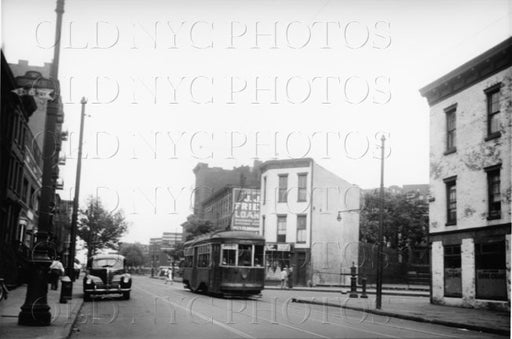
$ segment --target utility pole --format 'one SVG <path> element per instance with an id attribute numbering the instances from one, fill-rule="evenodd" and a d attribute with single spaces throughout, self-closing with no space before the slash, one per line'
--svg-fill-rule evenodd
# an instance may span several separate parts
<path id="1" fill-rule="evenodd" d="M 381 309 L 382 301 L 382 290 L 383 268 L 382 256 L 383 248 L 383 244 L 382 240 L 383 236 L 383 227 L 384 191 L 384 170 L 385 138 L 384 134 L 381 138 L 381 180 L 380 184 L 379 205 L 379 225 L 378 238 L 377 261 L 376 291 L 376 309 Z"/>
<path id="2" fill-rule="evenodd" d="M 86 98 L 84 96 L 81 100 L 81 115 L 79 137 L 79 143 L 77 163 L 75 183 L 75 187 L 73 205 L 73 209 L 71 222 L 70 237 L 70 243 L 69 256 L 67 266 L 68 275 L 73 283 L 75 281 L 74 264 L 75 255 L 76 249 L 76 236 L 77 222 L 79 203 L 80 182 L 81 174 L 82 157 L 83 135 L 85 115 L 85 106 L 87 102 Z M 72 294 L 67 297 L 71 298 Z"/>
<path id="3" fill-rule="evenodd" d="M 50 73 L 50 79 L 55 85 L 55 99 L 48 102 L 47 107 L 44 136 L 43 155 L 42 187 L 39 208 L 39 214 L 38 231 L 36 237 L 37 241 L 33 247 L 30 262 L 30 270 L 25 301 L 18 316 L 18 325 L 41 326 L 48 326 L 51 322 L 50 308 L 47 301 L 48 285 L 48 270 L 51 263 L 49 253 L 51 240 L 49 234 L 52 230 L 53 217 L 55 205 L 55 183 L 54 172 L 58 165 L 58 150 L 56 146 L 57 142 L 56 138 L 62 137 L 56 134 L 60 108 L 61 107 L 60 90 L 58 83 L 58 74 L 62 19 L 64 11 L 64 0 L 57 0 L 56 11 L 56 23 L 55 40 L 53 60 Z"/>

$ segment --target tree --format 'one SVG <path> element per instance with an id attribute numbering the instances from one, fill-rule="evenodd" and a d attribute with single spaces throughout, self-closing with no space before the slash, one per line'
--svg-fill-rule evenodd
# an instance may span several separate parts
<path id="1" fill-rule="evenodd" d="M 428 230 L 428 204 L 419 199 L 409 197 L 405 194 L 392 194 L 386 191 L 384 194 L 383 233 L 385 240 L 389 243 L 391 248 L 398 249 L 419 245 L 426 242 L 426 237 Z M 379 190 L 364 195 L 364 206 L 361 212 L 360 233 L 360 240 L 364 242 L 373 243 L 377 242 L 379 222 L 379 200 Z"/>
<path id="2" fill-rule="evenodd" d="M 108 248 L 113 249 L 117 248 L 120 239 L 127 229 L 127 222 L 122 211 L 118 211 L 114 213 L 107 211 L 103 206 L 99 198 L 89 197 L 86 211 L 80 210 L 80 216 L 77 229 L 77 235 L 85 242 L 88 252 L 88 257 L 94 255 L 97 250 Z"/>
<path id="3" fill-rule="evenodd" d="M 143 252 L 140 246 L 136 244 L 128 244 L 121 247 L 120 254 L 122 254 L 126 259 L 126 264 L 129 266 L 140 266 L 144 264 L 145 259 L 143 253 Z"/>
<path id="4" fill-rule="evenodd" d="M 175 260 L 173 261 L 178 261 L 182 258 L 184 257 L 183 248 L 184 250 L 184 243 L 182 242 L 180 242 L 176 244 L 176 245 L 172 250 L 168 251 L 168 254 Z"/>
<path id="5" fill-rule="evenodd" d="M 187 217 L 187 221 L 181 224 L 187 234 L 185 241 L 187 241 L 199 235 L 211 232 L 216 229 L 213 223 L 208 220 L 201 219 L 196 216 L 192 214 Z"/>

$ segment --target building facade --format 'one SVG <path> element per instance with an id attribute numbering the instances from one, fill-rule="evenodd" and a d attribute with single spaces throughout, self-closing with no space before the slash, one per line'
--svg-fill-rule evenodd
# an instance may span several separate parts
<path id="1" fill-rule="evenodd" d="M 218 167 L 210 167 L 205 163 L 198 163 L 193 170 L 195 177 L 194 204 L 194 214 L 199 218 L 204 218 L 203 203 L 214 196 L 218 192 L 229 186 L 248 187 L 260 187 L 260 176 L 259 169 L 260 161 L 254 161 L 253 166 L 242 166 L 231 169 L 225 169 Z"/>
<path id="2" fill-rule="evenodd" d="M 511 153 L 512 117 L 512 37 L 480 55 L 420 90 L 421 94 L 427 98 L 430 108 L 430 227 L 432 283 L 432 302 L 436 303 L 469 307 L 489 307 L 510 309 L 510 244 L 511 222 Z"/>
<path id="3" fill-rule="evenodd" d="M 273 160 L 261 164 L 260 233 L 266 238 L 266 275 L 268 280 L 279 280 L 281 271 L 285 266 L 293 267 L 293 279 L 296 284 L 305 285 L 317 285 L 348 284 L 350 267 L 358 264 L 359 219 L 360 189 L 344 180 L 315 163 L 313 159 L 304 158 L 303 159 Z"/>
<path id="4" fill-rule="evenodd" d="M 40 184 L 35 176 L 39 175 L 36 159 L 38 147 L 32 154 L 32 146 L 27 144 L 30 137 L 28 125 L 29 120 L 37 108 L 34 98 L 30 96 L 19 96 L 13 92 L 17 87 L 15 76 L 12 72 L 2 52 L 1 57 L 2 90 L 1 103 L 0 146 L 0 273 L 5 279 L 10 288 L 24 282 L 23 272 L 29 259 L 30 241 L 27 237 L 27 230 L 37 219 L 36 211 L 38 202 L 36 190 Z"/>
<path id="5" fill-rule="evenodd" d="M 204 215 L 204 219 L 208 220 L 218 229 L 226 229 L 246 231 L 259 232 L 260 188 L 247 188 L 227 186 L 219 191 L 210 198 L 203 202 L 202 208 Z"/>
<path id="6" fill-rule="evenodd" d="M 162 235 L 162 243 L 161 250 L 164 251 L 171 251 L 175 249 L 176 249 L 177 245 L 182 242 L 182 233 L 174 232 L 164 232 Z"/>

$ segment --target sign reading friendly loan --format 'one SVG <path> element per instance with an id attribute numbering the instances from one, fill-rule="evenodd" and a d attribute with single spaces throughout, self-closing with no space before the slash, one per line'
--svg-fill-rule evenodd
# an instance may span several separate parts
<path id="1" fill-rule="evenodd" d="M 235 188 L 233 191 L 234 197 L 233 202 L 234 200 L 233 212 L 232 229 L 235 230 L 251 231 L 258 232 L 259 228 L 260 197 L 260 189 L 253 189 Z"/>

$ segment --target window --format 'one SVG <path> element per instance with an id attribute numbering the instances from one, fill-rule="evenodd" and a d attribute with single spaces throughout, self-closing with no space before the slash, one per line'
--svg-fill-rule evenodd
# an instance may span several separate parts
<path id="1" fill-rule="evenodd" d="M 479 239 L 480 243 L 475 243 L 475 258 L 476 280 L 476 297 L 479 299 L 491 299 L 506 300 L 507 298 L 506 269 L 506 258 L 505 241 L 500 239 L 485 240 Z"/>
<path id="2" fill-rule="evenodd" d="M 447 136 L 446 143 L 446 153 L 456 152 L 456 107 L 452 106 L 445 111 L 446 113 L 446 138 Z"/>
<path id="3" fill-rule="evenodd" d="M 501 218 L 501 199 L 500 186 L 501 182 L 500 177 L 500 171 L 501 165 L 497 165 L 485 169 L 487 173 L 488 193 L 488 219 L 497 219 Z"/>
<path id="4" fill-rule="evenodd" d="M 222 244 L 221 247 L 221 265 L 228 266 L 234 266 L 236 265 L 237 251 L 237 244 Z"/>
<path id="5" fill-rule="evenodd" d="M 22 197 L 23 201 L 27 203 L 28 204 L 30 199 L 29 194 L 29 183 L 27 179 L 25 178 L 23 179 L 22 192 Z"/>
<path id="6" fill-rule="evenodd" d="M 456 245 L 450 245 L 444 246 L 444 295 L 448 297 L 462 297 L 461 260 L 461 249 L 460 244 Z"/>
<path id="7" fill-rule="evenodd" d="M 457 203 L 456 190 L 456 177 L 452 177 L 444 180 L 446 185 L 447 217 L 447 221 L 446 225 L 455 225 L 457 221 L 457 211 L 456 207 Z"/>
<path id="8" fill-rule="evenodd" d="M 252 245 L 246 245 L 240 244 L 238 248 L 238 266 L 252 266 Z"/>
<path id="9" fill-rule="evenodd" d="M 34 206 L 36 205 L 35 202 L 36 197 L 35 196 L 35 190 L 33 186 L 30 191 L 29 203 L 29 207 L 35 209 Z"/>
<path id="10" fill-rule="evenodd" d="M 198 257 L 197 266 L 200 267 L 208 267 L 210 264 L 210 246 L 208 245 L 202 245 L 197 248 Z"/>
<path id="11" fill-rule="evenodd" d="M 267 184 L 267 177 L 265 177 L 267 176 L 263 177 L 263 187 L 262 202 L 263 206 L 266 202 L 266 198 Z"/>
<path id="12" fill-rule="evenodd" d="M 277 216 L 277 242 L 286 242 L 286 216 Z"/>
<path id="13" fill-rule="evenodd" d="M 297 218 L 297 243 L 305 243 L 306 241 L 306 226 L 307 216 L 305 215 L 298 215 Z"/>
<path id="14" fill-rule="evenodd" d="M 286 175 L 279 175 L 279 191 L 278 202 L 287 202 L 288 179 L 288 176 Z"/>
<path id="15" fill-rule="evenodd" d="M 487 102 L 487 133 L 489 138 L 499 137 L 500 136 L 498 115 L 500 112 L 499 98 L 500 94 L 500 89 L 501 83 L 486 90 Z"/>
<path id="16" fill-rule="evenodd" d="M 264 247 L 261 245 L 255 245 L 254 250 L 254 266 L 259 267 L 264 267 Z"/>
<path id="17" fill-rule="evenodd" d="M 305 202 L 307 198 L 307 173 L 300 173 L 302 174 L 298 174 L 298 202 Z"/>
<path id="18" fill-rule="evenodd" d="M 185 260 L 184 263 L 184 267 L 192 267 L 193 265 L 193 248 L 185 248 L 184 251 Z M 156 260 L 153 256 L 153 261 Z"/>
<path id="19" fill-rule="evenodd" d="M 264 214 L 262 217 L 262 235 L 265 236 L 265 230 L 266 222 L 266 218 Z"/>

